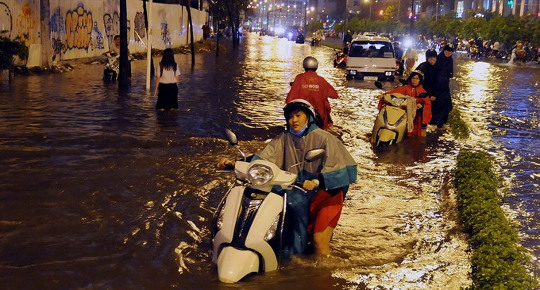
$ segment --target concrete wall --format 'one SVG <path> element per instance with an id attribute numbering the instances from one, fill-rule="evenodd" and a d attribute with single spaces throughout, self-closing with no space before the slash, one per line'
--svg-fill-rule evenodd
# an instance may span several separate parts
<path id="1" fill-rule="evenodd" d="M 113 37 L 119 34 L 119 0 L 48 0 L 48 7 L 40 7 L 40 0 L 0 0 L 0 30 L 6 30 L 5 36 L 12 38 L 28 34 L 27 44 L 30 48 L 30 55 L 41 55 L 41 50 L 47 50 L 49 60 L 40 60 L 39 63 L 49 63 L 53 61 L 92 57 L 97 56 L 108 50 L 113 43 Z M 169 47 L 176 47 L 187 44 L 189 40 L 187 11 L 185 7 L 175 4 L 162 4 L 154 3 L 152 7 L 151 39 L 153 48 L 162 49 Z M 143 5 L 142 0 L 127 0 L 128 36 L 129 49 L 132 53 L 145 51 L 146 35 L 144 26 Z M 195 42 L 202 39 L 202 26 L 208 19 L 207 12 L 191 9 L 193 21 Z M 41 21 L 49 25 L 40 25 Z M 49 31 L 41 32 L 48 27 Z M 48 39 L 42 40 L 42 35 Z"/>

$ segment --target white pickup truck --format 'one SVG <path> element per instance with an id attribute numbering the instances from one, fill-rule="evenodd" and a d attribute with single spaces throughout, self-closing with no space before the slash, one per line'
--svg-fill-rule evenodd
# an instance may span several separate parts
<path id="1" fill-rule="evenodd" d="M 384 37 L 368 36 L 359 36 L 352 41 L 349 51 L 346 68 L 348 79 L 369 79 L 383 81 L 383 80 L 394 81 L 397 67 L 395 58 L 394 49 L 390 40 Z"/>

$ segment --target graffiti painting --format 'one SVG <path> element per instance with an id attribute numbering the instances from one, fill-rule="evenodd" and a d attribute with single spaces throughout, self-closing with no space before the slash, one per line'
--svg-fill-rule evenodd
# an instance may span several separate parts
<path id="1" fill-rule="evenodd" d="M 65 21 L 66 35 L 66 45 L 67 49 L 84 49 L 88 50 L 90 46 L 91 40 L 91 34 L 93 26 L 93 22 L 92 13 L 84 9 L 84 4 L 80 4 L 75 10 L 71 11 L 71 10 L 66 13 Z"/>
<path id="2" fill-rule="evenodd" d="M 18 36 L 26 40 L 27 44 L 31 43 L 35 40 L 35 36 L 34 32 L 35 28 L 35 21 L 33 17 L 33 11 L 28 3 L 24 4 L 18 17 L 16 21 L 16 26 L 18 30 Z"/>
<path id="3" fill-rule="evenodd" d="M 104 49 L 104 38 L 102 34 L 99 30 L 97 21 L 93 23 L 95 24 L 94 25 L 91 37 L 92 37 L 93 42 L 93 46 L 98 49 Z"/>
<path id="4" fill-rule="evenodd" d="M 9 9 L 8 5 L 3 2 L 0 2 L 0 31 L 3 37 L 11 38 L 11 32 L 13 27 L 13 21 L 10 9 Z"/>
<path id="5" fill-rule="evenodd" d="M 170 34 L 168 28 L 168 23 L 164 22 L 162 23 L 161 24 L 161 35 L 162 39 L 166 46 L 170 46 L 171 42 L 170 38 Z"/>
<path id="6" fill-rule="evenodd" d="M 113 40 L 115 35 L 119 35 L 119 14 L 115 11 L 112 16 L 108 13 L 104 14 L 103 19 L 105 29 L 105 33 L 107 37 L 109 47 L 110 47 L 115 44 Z"/>
<path id="7" fill-rule="evenodd" d="M 143 12 L 137 12 L 134 19 L 134 26 L 135 24 L 134 31 L 134 38 L 136 42 L 139 42 L 146 37 L 146 30 L 144 20 L 144 16 Z"/>

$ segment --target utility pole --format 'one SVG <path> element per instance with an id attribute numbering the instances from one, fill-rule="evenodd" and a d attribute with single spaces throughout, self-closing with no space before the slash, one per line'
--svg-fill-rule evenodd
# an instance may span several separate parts
<path id="1" fill-rule="evenodd" d="M 415 0 L 411 0 L 411 13 L 410 28 L 409 33 L 412 37 L 414 30 L 414 21 L 415 17 L 414 4 Z"/>
<path id="2" fill-rule="evenodd" d="M 436 5 L 436 12 L 435 17 L 436 15 L 436 20 L 438 20 L 439 6 L 439 0 L 437 0 Z"/>
<path id="3" fill-rule="evenodd" d="M 146 88 L 148 92 L 151 87 L 151 78 L 154 74 L 154 66 L 151 51 L 151 36 L 150 38 L 151 31 L 151 26 L 150 28 L 149 23 L 151 24 L 152 17 L 151 16 L 152 12 L 153 0 L 150 0 L 148 10 L 147 12 L 147 1 L 145 0 L 143 2 L 143 7 L 145 23 L 146 32 L 147 40 L 147 67 Z"/>
<path id="4" fill-rule="evenodd" d="M 128 44 L 127 37 L 128 39 L 127 30 L 127 9 L 126 0 L 120 0 L 120 56 L 119 79 L 118 77 L 119 85 L 119 89 L 122 90 L 126 89 L 129 85 L 129 71 L 128 48 Z"/>
<path id="5" fill-rule="evenodd" d="M 347 31 L 348 17 L 348 0 L 346 0 L 345 3 L 345 22 L 344 31 Z M 344 35 L 345 37 L 345 32 Z"/>
<path id="6" fill-rule="evenodd" d="M 310 0 L 305 0 L 306 2 L 304 2 L 304 36 L 307 36 L 307 8 L 309 3 L 308 2 Z"/>

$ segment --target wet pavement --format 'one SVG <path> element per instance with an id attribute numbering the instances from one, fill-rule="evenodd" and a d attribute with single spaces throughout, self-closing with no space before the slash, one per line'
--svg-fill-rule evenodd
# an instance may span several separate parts
<path id="1" fill-rule="evenodd" d="M 3 169 L 0 174 L 0 283 L 8 288 L 256 288 L 296 287 L 320 289 L 341 288 L 459 289 L 470 284 L 467 277 L 470 269 L 466 240 L 455 223 L 454 194 L 450 184 L 455 157 L 460 148 L 477 148 L 489 151 L 497 160 L 509 194 L 504 207 L 519 224 L 524 245 L 538 256 L 539 246 L 538 152 L 540 92 L 540 68 L 535 65 L 518 66 L 477 62 L 458 57 L 452 86 L 455 103 L 473 130 L 472 137 L 465 141 L 454 140 L 449 132 L 431 130 L 426 140 L 411 139 L 382 151 L 374 151 L 368 141 L 376 111 L 376 95 L 380 93 L 370 82 L 345 80 L 343 70 L 332 68 L 333 52 L 330 48 L 301 45 L 281 39 L 251 35 L 243 39 L 241 48 L 217 58 L 211 54 L 197 54 L 195 69 L 190 69 L 190 55 L 176 55 L 182 73 L 179 91 L 180 110 L 172 112 L 155 112 L 155 101 L 144 87 L 145 61 L 134 61 L 131 89 L 120 94 L 115 84 L 105 85 L 101 80 L 101 65 L 80 65 L 74 71 L 63 74 L 17 77 L 12 84 L 0 84 L 0 163 Z M 314 55 L 321 62 L 318 72 L 336 87 L 341 99 L 331 100 L 335 128 L 359 165 L 359 180 L 348 193 L 341 219 L 332 242 L 335 257 L 321 261 L 308 257 L 299 257 L 277 272 L 251 277 L 237 285 L 221 285 L 210 260 L 209 231 L 212 213 L 234 177 L 215 171 L 216 159 L 239 156 L 221 137 L 226 126 L 236 132 L 245 151 L 254 152 L 283 128 L 282 106 L 291 81 L 301 70 L 302 58 Z M 386 88 L 396 87 L 397 83 L 385 83 Z"/>

